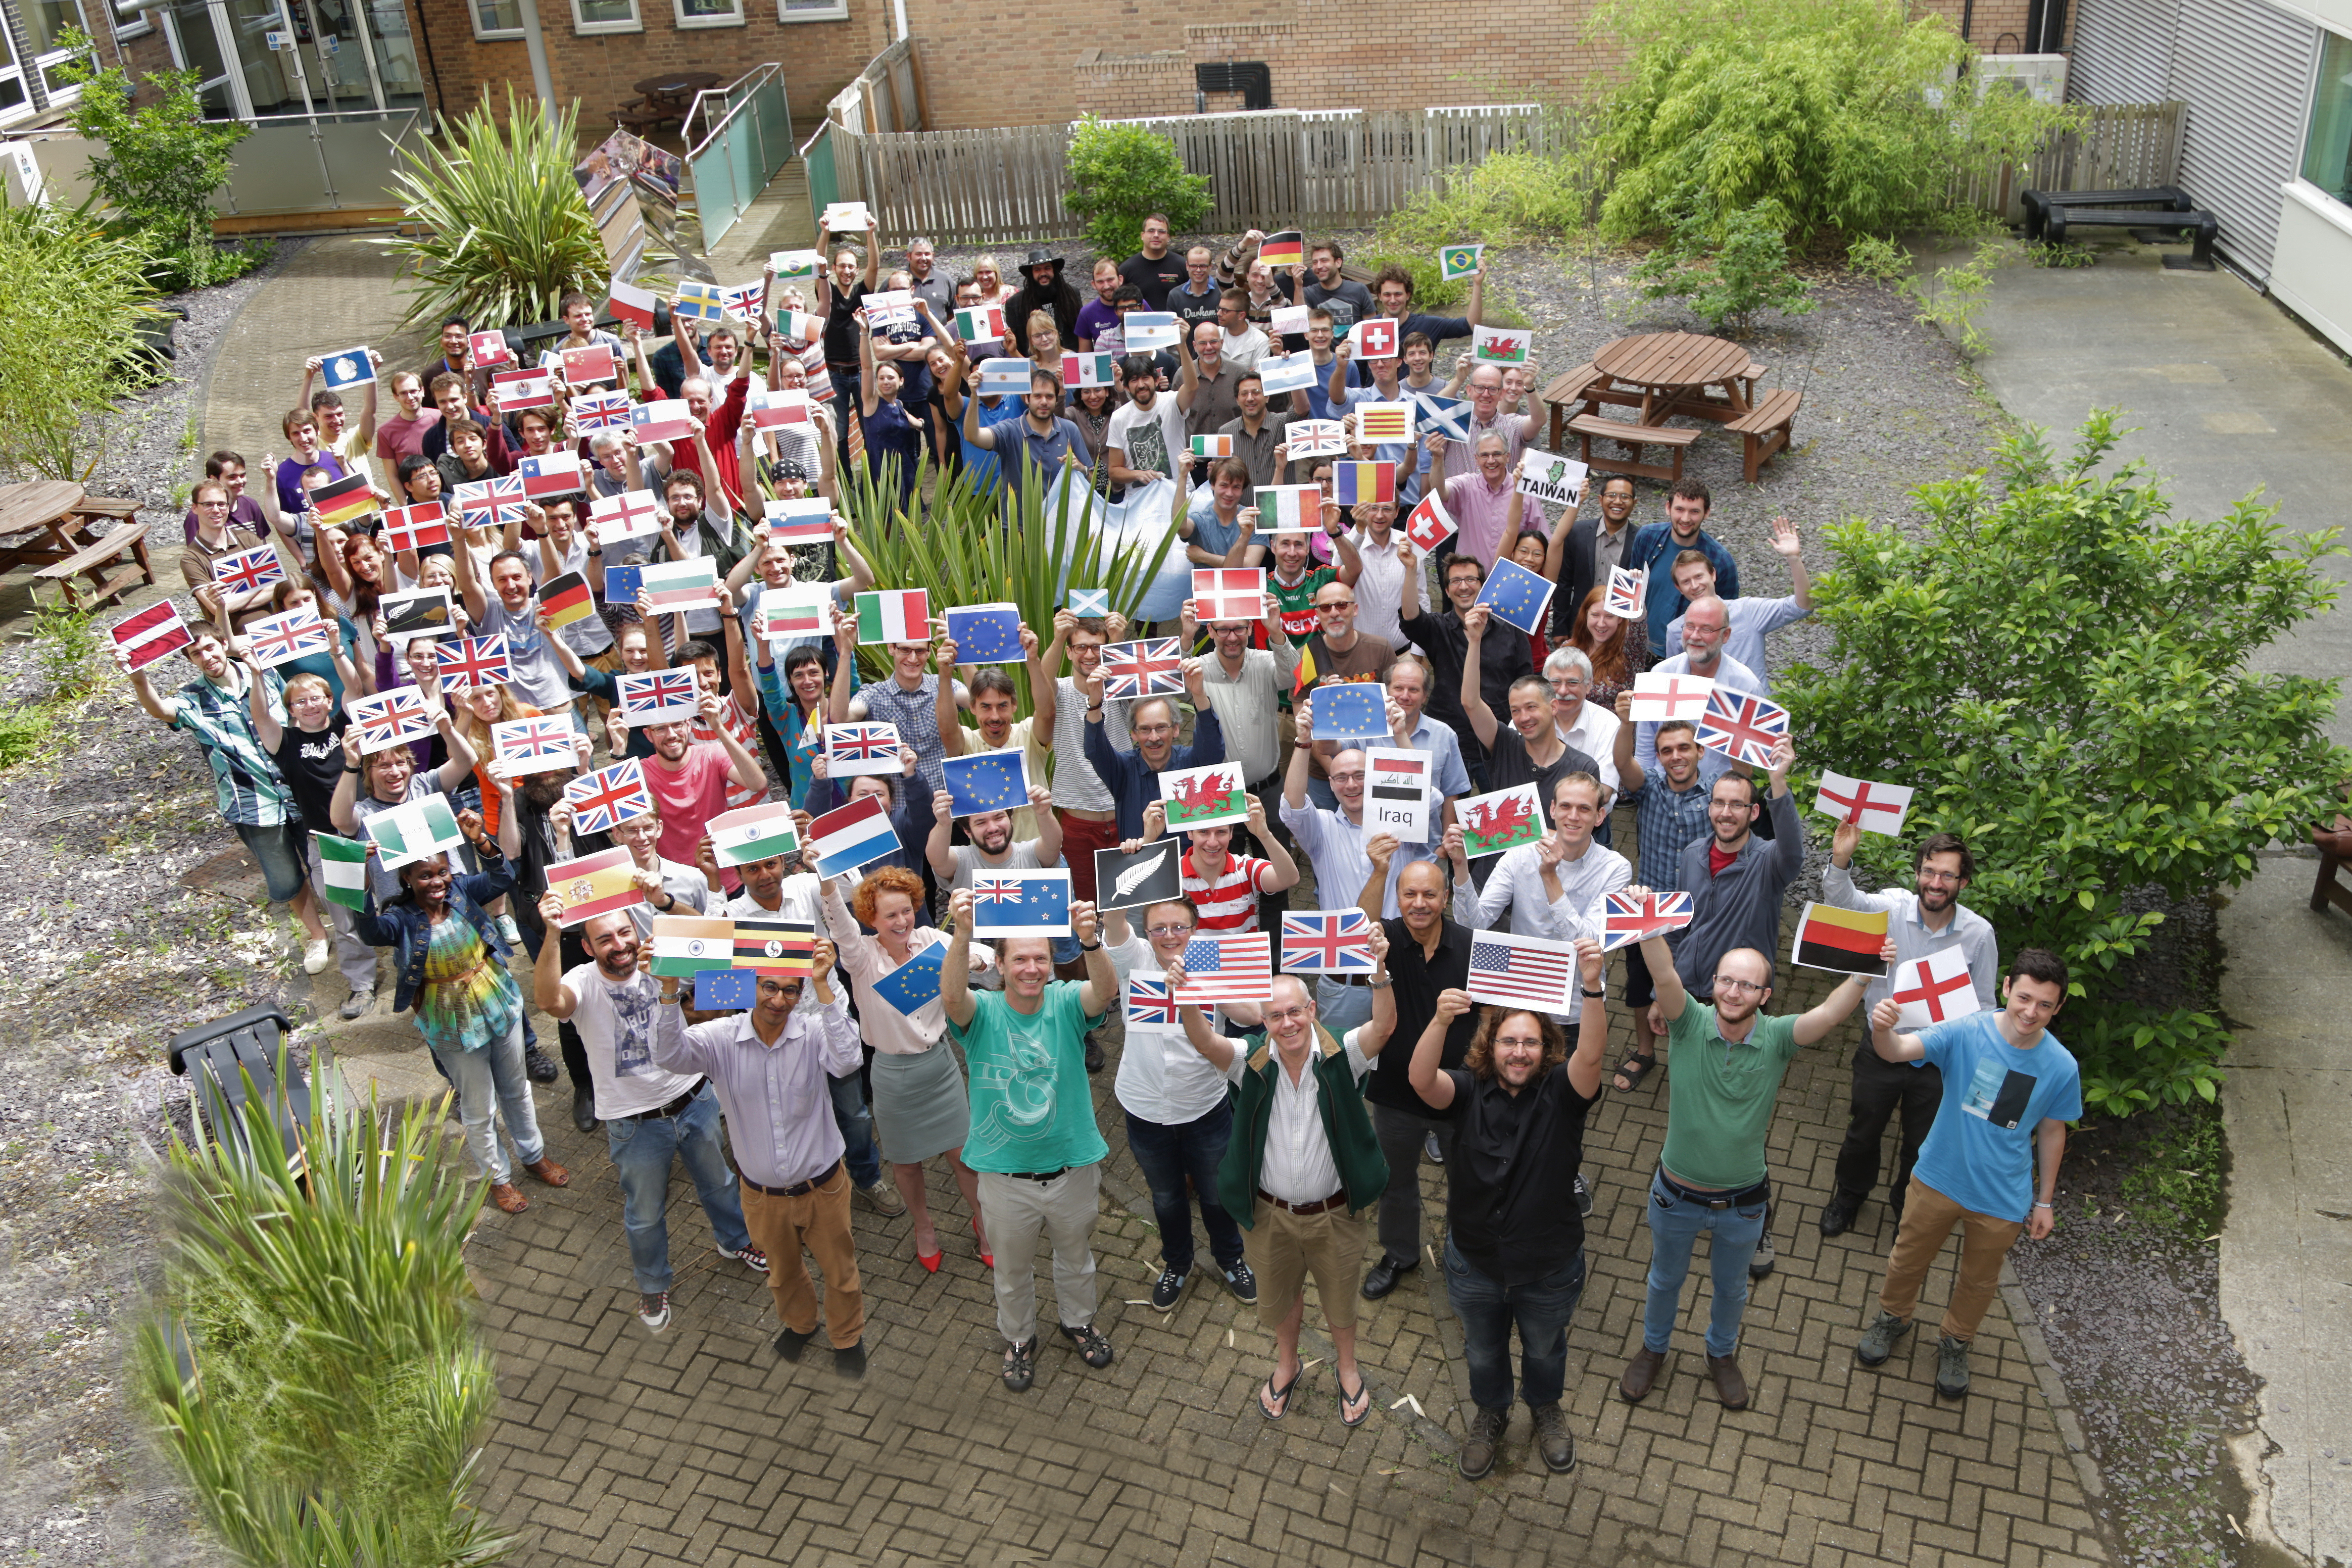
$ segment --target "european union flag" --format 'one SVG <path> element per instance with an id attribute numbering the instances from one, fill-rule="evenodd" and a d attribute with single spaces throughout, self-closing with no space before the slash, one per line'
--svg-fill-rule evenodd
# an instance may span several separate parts
<path id="1" fill-rule="evenodd" d="M 947 789 L 953 800 L 952 816 L 961 817 L 978 813 L 1012 810 L 1028 805 L 1024 758 L 1020 751 L 1009 750 L 945 759 L 942 764 Z"/>
<path id="2" fill-rule="evenodd" d="M 945 944 L 936 942 L 911 957 L 909 961 L 873 984 L 873 993 L 902 1013 L 910 1016 L 924 1005 L 940 998 L 941 992 L 941 978 Z"/>
<path id="3" fill-rule="evenodd" d="M 604 574 L 604 596 L 607 605 L 635 606 L 641 587 L 641 569 L 637 564 L 607 566 Z"/>
<path id="4" fill-rule="evenodd" d="M 1019 609 L 1011 604 L 992 604 L 980 605 L 950 608 L 946 611 L 947 637 L 957 645 L 956 660 L 961 664 L 1020 663 L 1025 658 L 1019 638 Z"/>
<path id="5" fill-rule="evenodd" d="M 1067 592 L 1067 607 L 1078 617 L 1107 616 L 1111 613 L 1110 591 L 1106 588 L 1088 588 L 1070 587 Z"/>
<path id="6" fill-rule="evenodd" d="M 1556 584 L 1544 577 L 1507 559 L 1497 562 L 1475 602 L 1493 606 L 1495 616 L 1525 632 L 1534 634 Z M 1318 729 L 1321 729 L 1318 711 Z"/>
<path id="7" fill-rule="evenodd" d="M 694 976 L 694 1009 L 702 1012 L 749 1010 L 754 1004 L 758 975 L 751 969 L 698 971 Z"/>
<path id="8" fill-rule="evenodd" d="M 1315 739 L 1384 738 L 1390 733 L 1385 714 L 1385 688 L 1367 682 L 1344 682 L 1318 687 L 1312 692 L 1312 716 Z"/>

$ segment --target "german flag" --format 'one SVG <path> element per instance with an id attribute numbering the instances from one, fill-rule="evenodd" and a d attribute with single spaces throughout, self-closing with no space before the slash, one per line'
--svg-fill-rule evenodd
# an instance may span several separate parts
<path id="1" fill-rule="evenodd" d="M 596 613 L 593 595 L 580 573 L 565 573 L 549 580 L 541 588 L 539 596 L 541 607 L 548 614 L 550 626 L 558 629 L 585 619 Z"/>
<path id="2" fill-rule="evenodd" d="M 782 976 L 806 976 L 812 969 L 815 932 L 814 925 L 782 919 L 738 918 L 734 924 L 733 968 Z"/>
<path id="3" fill-rule="evenodd" d="M 1881 976 L 1887 973 L 1886 962 L 1879 955 L 1889 931 L 1887 911 L 1856 911 L 1818 903 L 1806 904 L 1792 942 L 1791 962 L 1797 965 L 1856 975 Z"/>
<path id="4" fill-rule="evenodd" d="M 1301 231 L 1286 230 L 1266 237 L 1262 243 L 1258 258 L 1270 268 L 1283 267 L 1297 268 L 1304 265 L 1305 254 Z"/>
<path id="5" fill-rule="evenodd" d="M 312 510 L 326 523 L 340 525 L 375 511 L 377 507 L 371 482 L 364 474 L 354 473 L 310 492 L 309 498 Z"/>

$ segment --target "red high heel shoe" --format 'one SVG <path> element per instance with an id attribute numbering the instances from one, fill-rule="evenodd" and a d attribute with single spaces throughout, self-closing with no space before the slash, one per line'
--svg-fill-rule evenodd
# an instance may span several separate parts
<path id="1" fill-rule="evenodd" d="M 918 1252 L 918 1261 L 929 1274 L 936 1274 L 940 1270 L 943 1258 L 943 1248 L 928 1255 Z"/>
<path id="2" fill-rule="evenodd" d="M 982 1238 L 982 1233 L 977 1216 L 973 1216 L 971 1223 L 976 1243 L 980 1247 L 979 1256 L 983 1266 L 992 1269 L 994 1266 L 992 1254 L 985 1248 L 985 1245 Z"/>

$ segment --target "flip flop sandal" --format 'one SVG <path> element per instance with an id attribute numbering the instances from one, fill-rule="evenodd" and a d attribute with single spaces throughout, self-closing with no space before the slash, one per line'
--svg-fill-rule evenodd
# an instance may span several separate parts
<path id="1" fill-rule="evenodd" d="M 1352 1428 L 1360 1426 L 1370 1416 L 1371 1405 L 1369 1386 L 1360 1377 L 1359 1387 L 1354 1395 L 1349 1395 L 1343 1385 L 1339 1386 L 1338 1393 L 1339 1412 L 1343 1426 Z M 1363 1403 L 1363 1409 L 1351 1418 L 1348 1413 L 1349 1405 L 1360 1400 Z"/>
<path id="2" fill-rule="evenodd" d="M 1303 1364 L 1289 1382 L 1278 1389 L 1274 1386 L 1272 1373 L 1266 1379 L 1257 1403 L 1262 1415 L 1270 1421 L 1282 1419 L 1286 1415 L 1288 1400 L 1303 1374 L 1305 1369 Z M 1279 1410 L 1268 1409 L 1269 1400 L 1281 1405 Z"/>
<path id="3" fill-rule="evenodd" d="M 1654 1054 L 1637 1051 L 1616 1069 L 1614 1076 L 1627 1080 L 1616 1092 L 1627 1093 L 1640 1089 L 1655 1065 Z"/>

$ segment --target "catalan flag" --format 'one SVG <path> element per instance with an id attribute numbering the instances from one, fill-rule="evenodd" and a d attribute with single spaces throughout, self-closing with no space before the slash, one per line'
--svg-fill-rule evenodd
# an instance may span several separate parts
<path id="1" fill-rule="evenodd" d="M 1791 962 L 1798 965 L 1851 974 L 1879 976 L 1887 973 L 1887 965 L 1880 953 L 1890 929 L 1887 910 L 1858 911 L 1811 901 L 1807 903 L 1792 941 Z"/>

